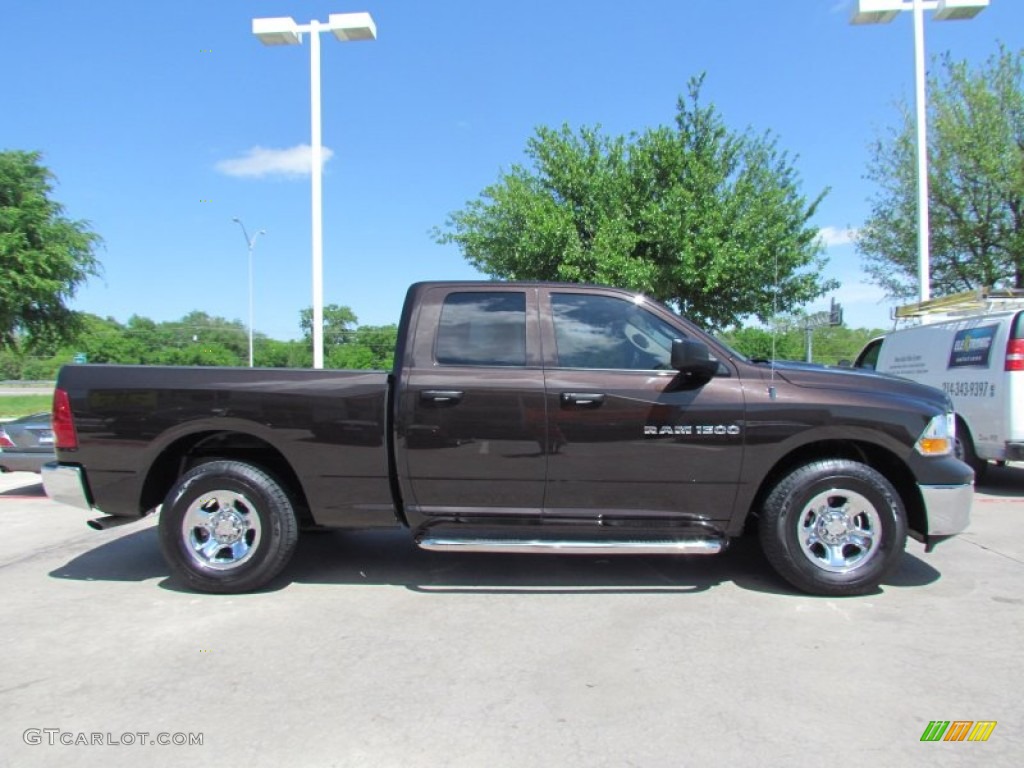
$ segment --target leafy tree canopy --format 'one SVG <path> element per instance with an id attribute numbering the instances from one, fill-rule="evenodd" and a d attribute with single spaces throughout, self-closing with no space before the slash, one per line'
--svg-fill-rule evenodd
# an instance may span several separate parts
<path id="1" fill-rule="evenodd" d="M 641 291 L 716 329 L 736 324 L 741 316 L 754 315 L 764 318 L 799 306 L 836 287 L 820 275 L 824 264 L 817 229 L 808 224 L 825 192 L 808 203 L 799 190 L 799 179 L 789 158 L 770 135 L 731 132 L 714 106 L 700 102 L 703 75 L 690 81 L 688 96 L 678 100 L 675 127 L 657 127 L 626 137 L 605 136 L 599 128 L 538 128 L 525 149 L 530 165 L 515 165 L 433 233 L 440 243 L 456 243 L 469 263 L 494 278 L 604 283 Z"/>
<path id="2" fill-rule="evenodd" d="M 70 339 L 79 327 L 79 317 L 65 306 L 78 287 L 90 276 L 98 275 L 99 265 L 93 252 L 100 242 L 99 236 L 90 230 L 87 223 L 66 218 L 63 207 L 51 198 L 53 174 L 41 164 L 39 152 L 3 151 L 0 155 L 0 349 L 13 348 L 21 340 L 28 345 Z"/>
<path id="3" fill-rule="evenodd" d="M 733 348 L 752 358 L 806 361 L 807 333 L 803 316 L 779 317 L 773 323 L 774 328 L 748 327 L 730 330 L 721 334 L 721 338 Z M 870 339 L 885 334 L 881 329 L 851 329 L 843 326 L 813 328 L 812 362 L 836 366 L 842 361 L 853 361 Z"/>
<path id="4" fill-rule="evenodd" d="M 370 369 L 387 370 L 393 367 L 393 358 L 397 335 L 397 325 L 377 326 L 359 326 L 357 317 L 350 307 L 333 304 L 323 307 L 325 367 L 340 369 Z M 300 324 L 308 349 L 312 338 L 312 308 L 305 308 L 300 313 Z"/>
<path id="5" fill-rule="evenodd" d="M 201 311 L 192 311 L 179 320 L 158 323 L 136 314 L 123 324 L 113 319 L 83 313 L 74 341 L 36 346 L 31 352 L 18 348 L 0 350 L 0 379 L 52 379 L 61 365 L 70 363 L 82 354 L 89 363 L 107 363 L 167 365 L 246 366 L 248 361 L 248 328 L 240 322 L 213 316 Z M 352 324 L 343 331 L 329 335 L 325 350 L 325 362 L 328 368 L 364 369 L 391 369 L 398 326 L 355 326 L 355 317 L 349 308 L 333 306 L 325 310 L 325 317 Z M 254 336 L 255 366 L 300 368 L 312 366 L 312 351 L 309 339 L 290 341 L 273 340 L 258 332 Z M 312 316 L 309 309 L 302 316 Z"/>
<path id="6" fill-rule="evenodd" d="M 943 55 L 928 84 L 928 136 L 931 293 L 938 296 L 981 287 L 1024 287 L 1024 51 L 1013 52 L 1001 45 L 998 52 L 977 70 Z M 873 143 L 867 178 L 878 184 L 869 219 L 860 231 L 857 244 L 872 280 L 894 298 L 909 298 L 918 292 L 916 129 L 914 112 L 903 102 L 899 125 Z"/>

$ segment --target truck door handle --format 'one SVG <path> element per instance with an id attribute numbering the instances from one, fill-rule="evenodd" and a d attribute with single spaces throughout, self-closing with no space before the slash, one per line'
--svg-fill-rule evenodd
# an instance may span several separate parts
<path id="1" fill-rule="evenodd" d="M 600 407 L 605 399 L 605 394 L 601 393 L 569 392 L 563 392 L 561 395 L 561 403 L 563 407 L 587 408 L 591 409 Z"/>
<path id="2" fill-rule="evenodd" d="M 420 398 L 421 402 L 439 406 L 450 405 L 454 405 L 461 401 L 463 395 L 463 391 L 451 390 L 424 390 L 420 392 Z"/>

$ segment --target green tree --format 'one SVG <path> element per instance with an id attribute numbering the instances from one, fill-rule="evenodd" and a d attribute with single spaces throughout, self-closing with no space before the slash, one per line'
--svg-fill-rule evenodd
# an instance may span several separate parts
<path id="1" fill-rule="evenodd" d="M 770 360 L 802 360 L 804 356 L 801 336 L 798 331 L 781 327 L 773 332 L 770 328 L 752 327 L 745 327 L 721 333 L 721 339 L 739 352 L 752 358 Z"/>
<path id="2" fill-rule="evenodd" d="M 455 212 L 433 234 L 440 243 L 455 243 L 472 265 L 494 278 L 607 283 L 639 290 L 674 306 L 697 321 L 719 328 L 737 324 L 741 316 L 753 314 L 764 319 L 779 311 L 789 311 L 836 287 L 820 275 L 824 264 L 817 229 L 808 224 L 825 192 L 808 203 L 799 190 L 799 178 L 787 154 L 779 150 L 773 136 L 731 132 L 714 106 L 700 102 L 703 75 L 690 81 L 688 97 L 678 99 L 675 127 L 657 127 L 626 137 L 608 137 L 597 128 L 538 128 L 525 149 L 530 165 L 515 165 L 462 210 Z"/>
<path id="3" fill-rule="evenodd" d="M 720 334 L 722 340 L 738 351 L 752 358 L 802 361 L 806 360 L 806 331 L 803 317 L 799 316 L 778 317 L 773 324 L 775 328 L 746 327 L 727 331 Z M 834 366 L 842 361 L 852 361 L 869 340 L 885 332 L 877 329 L 851 329 L 843 326 L 813 328 L 812 362 Z"/>
<path id="4" fill-rule="evenodd" d="M 344 343 L 346 336 L 358 324 L 358 319 L 350 307 L 330 304 L 323 307 L 323 335 L 325 349 L 334 345 Z M 312 342 L 312 308 L 307 308 L 300 311 L 300 327 L 306 340 Z"/>
<path id="5" fill-rule="evenodd" d="M 267 339 L 261 343 L 255 345 L 255 364 L 259 367 L 290 368 L 308 368 L 312 366 L 312 352 L 310 343 L 299 341 L 283 341 L 272 339 Z"/>
<path id="6" fill-rule="evenodd" d="M 22 357 L 13 351 L 0 349 L 0 380 L 16 380 L 22 378 L 23 361 Z"/>
<path id="7" fill-rule="evenodd" d="M 1024 287 L 1024 51 L 1013 52 L 1003 46 L 977 71 L 944 55 L 937 72 L 929 77 L 928 123 L 930 248 L 930 280 L 932 294 L 939 296 L 980 287 Z M 879 185 L 869 216 L 856 241 L 872 280 L 894 298 L 908 298 L 918 293 L 916 138 L 914 112 L 903 102 L 899 125 L 873 143 L 867 178 Z"/>
<path id="8" fill-rule="evenodd" d="M 85 222 L 65 218 L 63 206 L 51 198 L 53 174 L 41 164 L 39 152 L 0 151 L 0 348 L 10 348 L 22 341 L 29 346 L 72 339 L 79 325 L 78 315 L 66 307 L 66 303 L 89 277 L 98 274 L 99 264 L 93 253 L 101 240 Z"/>
<path id="9" fill-rule="evenodd" d="M 326 367 L 337 369 L 374 369 L 372 351 L 367 347 L 354 343 L 343 343 L 332 347 L 326 352 Z"/>
<path id="10" fill-rule="evenodd" d="M 248 363 L 248 331 L 240 322 L 212 316 L 202 311 L 192 311 L 179 321 L 157 324 L 153 330 L 152 341 L 143 361 L 152 364 L 177 365 L 206 365 L 237 366 Z"/>
<path id="11" fill-rule="evenodd" d="M 64 346 L 57 352 L 56 357 L 65 362 L 72 360 L 77 353 L 84 353 L 89 363 L 142 363 L 143 357 L 140 347 L 129 333 L 127 328 L 112 318 L 101 318 L 95 315 L 85 314 L 82 317 L 82 326 L 74 341 Z"/>
<path id="12" fill-rule="evenodd" d="M 394 356 L 398 332 L 397 325 L 392 324 L 383 326 L 374 326 L 364 325 L 357 328 L 349 343 L 368 350 L 369 355 L 367 368 L 380 370 L 390 370 L 393 366 Z"/>
<path id="13" fill-rule="evenodd" d="M 869 340 L 885 334 L 885 330 L 858 328 L 854 329 L 840 326 L 836 327 L 824 327 L 813 330 L 813 362 L 834 365 L 844 361 L 853 361 Z"/>
<path id="14" fill-rule="evenodd" d="M 391 369 L 393 362 L 394 349 L 397 337 L 397 326 L 359 326 L 357 317 L 349 307 L 333 304 L 325 306 L 323 311 L 324 327 L 324 354 L 326 367 L 341 369 Z M 308 350 L 311 343 L 312 323 L 312 310 L 308 308 L 300 311 L 300 324 Z"/>

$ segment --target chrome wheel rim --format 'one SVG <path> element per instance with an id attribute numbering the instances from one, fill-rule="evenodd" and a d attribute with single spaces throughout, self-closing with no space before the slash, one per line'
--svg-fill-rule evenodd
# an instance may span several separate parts
<path id="1" fill-rule="evenodd" d="M 882 533 L 881 518 L 874 504 L 861 494 L 843 489 L 831 489 L 815 495 L 804 507 L 798 519 L 798 534 L 801 550 L 810 562 L 824 571 L 835 573 L 847 573 L 864 567 L 876 556 L 881 545 Z"/>
<path id="2" fill-rule="evenodd" d="M 194 500 L 186 511 L 182 523 L 182 533 L 187 552 L 194 562 L 206 568 L 223 571 L 235 568 L 249 560 L 256 551 L 261 539 L 261 523 L 255 507 L 245 495 L 233 491 L 219 490 L 207 493 Z"/>

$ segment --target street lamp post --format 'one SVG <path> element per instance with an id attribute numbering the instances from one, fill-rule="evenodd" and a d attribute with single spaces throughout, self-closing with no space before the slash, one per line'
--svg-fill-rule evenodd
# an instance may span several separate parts
<path id="1" fill-rule="evenodd" d="M 237 216 L 232 220 L 240 225 L 247 244 L 248 254 L 248 301 L 249 305 L 248 328 L 248 345 L 249 367 L 254 367 L 253 327 L 254 327 L 253 314 L 253 255 L 256 239 L 260 235 L 266 235 L 266 230 L 258 230 L 251 238 L 248 234 L 243 222 Z"/>
<path id="2" fill-rule="evenodd" d="M 855 25 L 886 23 L 891 22 L 900 11 L 912 11 L 914 16 L 916 129 L 918 241 L 919 265 L 919 299 L 922 303 L 930 298 L 930 241 L 928 199 L 926 100 L 924 34 L 923 16 L 925 10 L 933 11 L 933 18 L 938 21 L 951 20 L 964 20 L 972 18 L 988 6 L 990 0 L 859 0 L 850 22 Z"/>
<path id="3" fill-rule="evenodd" d="M 321 139 L 320 32 L 329 30 L 340 42 L 376 40 L 376 26 L 369 12 L 330 14 L 326 23 L 313 20 L 307 25 L 298 25 L 292 17 L 258 18 L 252 19 L 252 32 L 266 45 L 286 45 L 301 44 L 303 32 L 310 33 L 311 148 L 312 234 L 312 312 L 313 366 L 317 369 L 323 368 L 323 277 L 322 214 L 322 143 Z"/>

